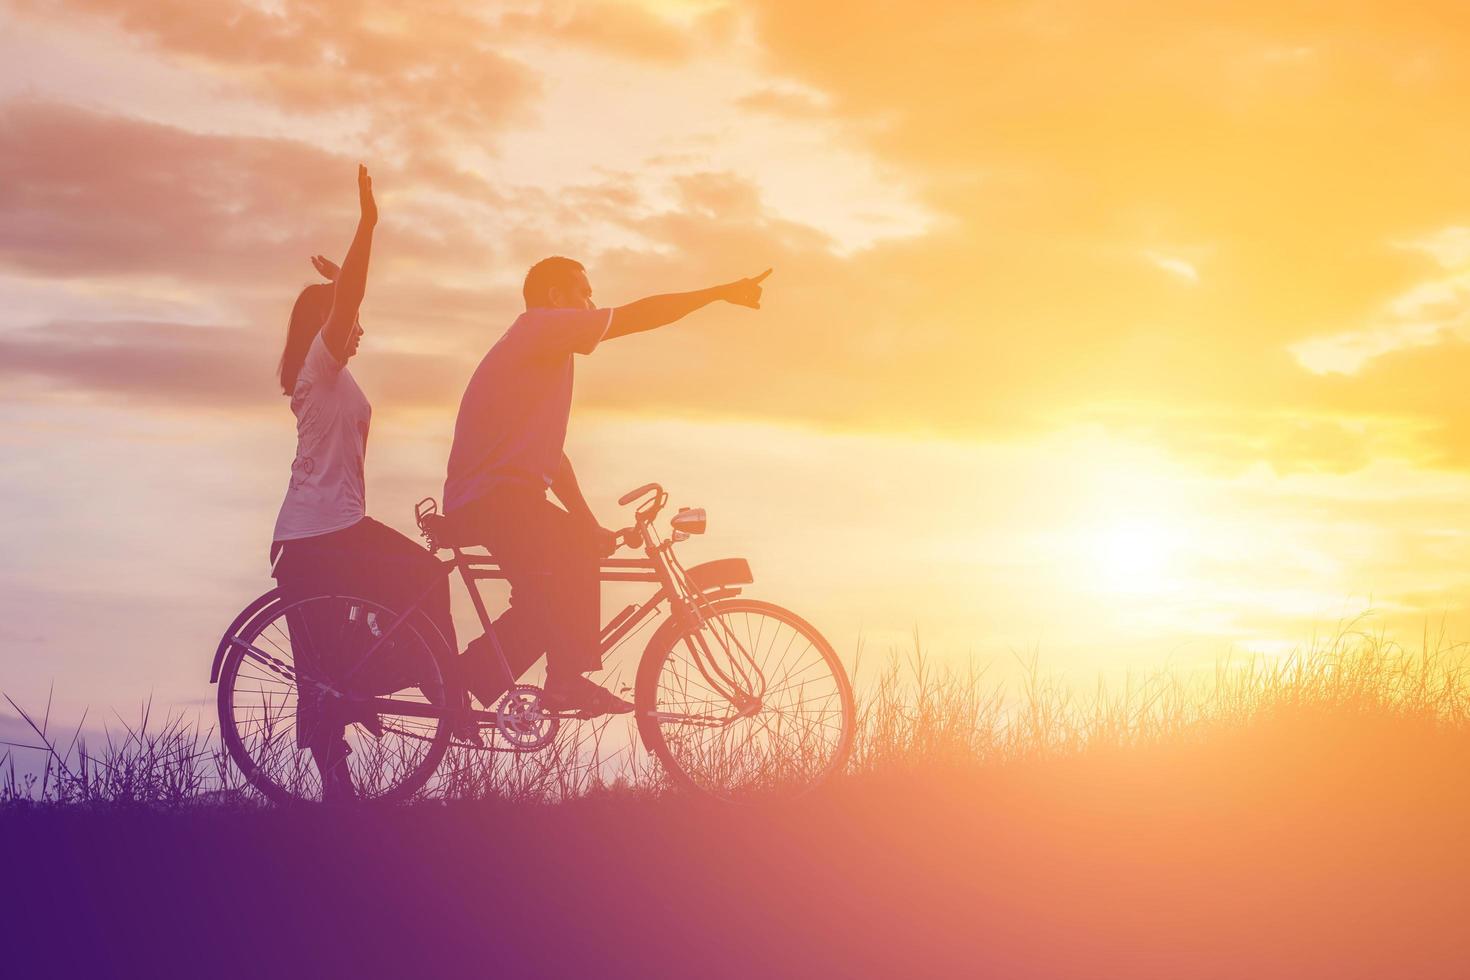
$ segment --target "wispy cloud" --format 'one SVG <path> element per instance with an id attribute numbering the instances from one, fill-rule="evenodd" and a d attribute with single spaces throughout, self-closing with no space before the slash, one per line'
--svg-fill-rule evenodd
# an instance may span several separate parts
<path id="1" fill-rule="evenodd" d="M 525 106 L 535 90 L 534 71 L 502 53 L 494 23 L 476 3 L 436 0 L 413 7 L 345 0 L 289 0 L 267 5 L 244 0 L 224 0 L 204 5 L 175 0 L 139 4 L 121 0 L 19 0 L 18 9 L 31 16 L 74 23 L 113 24 L 146 45 L 211 71 L 216 86 L 239 89 L 291 109 L 312 111 L 351 104 L 371 121 L 378 139 L 390 139 L 405 152 L 438 149 L 435 129 L 470 126 L 487 132 L 501 127 Z"/>
<path id="2" fill-rule="evenodd" d="M 1455 226 L 1421 238 L 1396 242 L 1397 249 L 1429 256 L 1441 269 L 1436 277 L 1417 282 L 1386 301 L 1371 327 L 1304 339 L 1288 348 L 1303 367 L 1316 374 L 1357 375 L 1375 359 L 1402 351 L 1435 346 L 1470 337 L 1470 271 L 1464 268 L 1470 261 L 1470 229 Z"/>
<path id="3" fill-rule="evenodd" d="M 306 144 L 288 140 L 207 135 L 49 101 L 20 99 L 0 104 L 0 263 L 37 273 L 64 277 L 103 274 L 171 274 L 181 278 L 207 275 L 216 280 L 258 276 L 279 261 L 281 253 L 299 253 L 322 241 L 333 217 L 339 229 L 353 202 L 340 192 L 343 172 L 350 172 L 349 162 Z"/>
<path id="4" fill-rule="evenodd" d="M 1194 285 L 1199 282 L 1199 273 L 1196 267 L 1190 262 L 1183 258 L 1150 250 L 1145 250 L 1144 255 L 1153 265 L 1175 277 Z"/>
<path id="5" fill-rule="evenodd" d="M 273 374 L 284 333 L 284 324 L 252 329 L 175 323 L 58 321 L 31 328 L 0 332 L 0 378 L 13 383 L 31 380 L 48 390 L 95 399 L 118 399 L 134 405 L 163 407 L 170 410 L 207 408 L 216 411 L 284 411 Z M 457 358 L 403 351 L 376 350 L 369 364 L 354 364 L 385 402 L 400 408 L 427 403 L 442 406 L 450 389 L 463 384 L 465 372 Z"/>
<path id="6" fill-rule="evenodd" d="M 1398 248 L 1413 252 L 1420 252 L 1429 256 L 1446 269 L 1458 269 L 1470 264 L 1470 227 L 1454 225 L 1420 237 L 1402 240 L 1396 243 Z"/>
<path id="7" fill-rule="evenodd" d="M 1396 352 L 1438 345 L 1450 332 L 1451 324 L 1415 322 L 1409 322 L 1312 338 L 1290 345 L 1288 350 L 1304 368 L 1315 374 L 1357 375 L 1367 365 L 1376 359 Z"/>

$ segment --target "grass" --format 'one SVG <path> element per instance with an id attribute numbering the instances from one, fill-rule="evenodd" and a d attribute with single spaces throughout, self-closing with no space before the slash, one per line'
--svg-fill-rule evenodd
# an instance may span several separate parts
<path id="1" fill-rule="evenodd" d="M 1347 627 L 1279 660 L 1243 657 L 1196 676 L 1171 671 L 1082 692 L 1042 675 L 1032 660 L 1016 685 L 990 682 L 980 670 L 943 670 L 916 648 L 881 661 L 860 689 L 860 730 L 847 773 L 800 800 L 731 808 L 668 792 L 656 768 L 622 755 L 606 729 L 571 725 L 550 755 L 450 758 L 429 802 L 394 808 L 280 810 L 258 805 L 222 761 L 209 734 L 149 713 L 102 742 L 50 735 L 45 712 L 27 716 L 49 762 L 34 781 L 6 780 L 0 827 L 10 848 L 7 965 L 24 975 L 27 954 L 38 952 L 44 975 L 198 975 L 204 962 L 244 975 L 455 975 L 483 968 L 513 976 L 623 976 L 1372 977 L 1470 976 L 1460 903 L 1470 864 L 1463 823 L 1470 810 L 1470 696 L 1465 648 L 1428 634 L 1408 648 L 1374 632 Z"/>
<path id="2" fill-rule="evenodd" d="M 1317 640 L 1283 658 L 1252 657 L 1223 660 L 1207 677 L 1165 670 L 1112 687 L 1102 683 L 1086 694 L 1041 674 L 1033 657 L 1025 663 L 1019 693 L 1000 686 L 984 687 L 981 674 L 935 670 L 917 650 L 907 658 L 893 657 L 864 702 L 860 736 L 850 772 L 871 773 L 923 769 L 956 770 L 1176 743 L 1191 743 L 1229 732 L 1296 719 L 1304 724 L 1399 721 L 1462 734 L 1470 720 L 1470 656 L 1466 646 L 1425 632 L 1417 649 L 1409 649 L 1383 634 L 1360 630 L 1353 625 Z"/>
<path id="3" fill-rule="evenodd" d="M 938 666 L 925 656 L 917 635 L 912 650 L 890 655 L 858 693 L 859 721 L 846 780 L 956 778 L 1028 762 L 1055 761 L 1162 746 L 1187 746 L 1257 730 L 1316 744 L 1323 733 L 1395 725 L 1428 730 L 1456 743 L 1470 728 L 1470 663 L 1465 646 L 1425 632 L 1415 650 L 1353 624 L 1279 659 L 1256 657 L 1222 661 L 1210 676 L 1167 671 L 1083 692 L 1042 674 L 1034 657 L 1024 662 L 1018 685 L 989 684 L 974 664 L 961 672 Z M 100 744 L 83 736 L 85 720 L 67 735 L 51 731 L 49 708 L 34 714 L 6 697 L 33 737 L 29 743 L 6 743 L 0 758 L 0 806 L 108 804 L 178 807 L 259 802 L 208 730 L 173 716 L 158 720 L 150 704 L 142 705 L 136 722 L 105 727 Z M 490 800 L 524 803 L 554 803 L 610 793 L 657 795 L 669 788 L 656 764 L 602 724 L 568 724 L 551 748 L 529 755 L 478 752 L 455 745 L 421 799 L 451 802 Z M 40 771 L 17 769 L 18 751 L 40 754 Z"/>

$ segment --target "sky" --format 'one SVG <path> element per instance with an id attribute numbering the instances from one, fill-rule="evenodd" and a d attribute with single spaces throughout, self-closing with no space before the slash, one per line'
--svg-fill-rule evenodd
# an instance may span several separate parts
<path id="1" fill-rule="evenodd" d="M 272 377 L 291 304 L 317 251 L 341 259 L 356 220 L 355 165 L 368 164 L 381 209 L 355 374 L 375 406 L 368 465 L 368 513 L 410 534 L 414 501 L 440 492 L 457 399 L 476 362 L 517 314 L 525 268 L 550 253 L 584 261 L 600 304 L 711 285 L 772 268 L 761 311 L 713 307 L 663 330 L 615 341 L 580 363 L 568 452 L 603 523 L 618 525 L 617 495 L 650 479 L 710 513 L 709 534 L 685 546 L 689 561 L 742 554 L 753 562 L 757 593 L 805 614 L 851 659 L 860 644 L 869 662 L 915 642 L 948 665 L 1039 663 L 1079 678 L 1285 653 L 1354 619 L 1417 643 L 1425 628 L 1465 637 L 1470 505 L 1470 129 L 1470 34 L 1457 3 L 929 2 L 384 3 L 332 0 L 0 0 L 0 690 L 34 706 L 54 688 L 57 713 L 209 704 L 208 663 L 220 630 L 268 580 L 268 542 L 294 453 L 294 420 Z"/>

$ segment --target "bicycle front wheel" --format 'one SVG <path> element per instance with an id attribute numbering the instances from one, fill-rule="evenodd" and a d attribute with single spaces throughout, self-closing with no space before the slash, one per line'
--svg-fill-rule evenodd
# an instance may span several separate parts
<path id="1" fill-rule="evenodd" d="M 392 801 L 410 797 L 428 781 L 443 757 L 450 738 L 449 706 L 457 695 L 446 681 L 439 635 L 421 616 L 414 615 L 383 642 L 378 642 L 398 619 L 397 613 L 379 603 L 348 596 L 321 595 L 267 605 L 233 635 L 219 676 L 218 707 L 222 740 L 232 760 L 252 786 L 275 803 L 349 799 Z"/>
<path id="2" fill-rule="evenodd" d="M 653 640 L 640 663 L 635 690 L 635 710 L 641 738 L 677 783 L 728 801 L 758 795 L 794 795 L 811 789 L 847 763 L 857 716 L 848 676 L 834 650 L 815 628 L 793 613 L 769 602 L 739 598 L 716 601 L 703 608 L 701 625 L 693 629 L 664 631 Z"/>

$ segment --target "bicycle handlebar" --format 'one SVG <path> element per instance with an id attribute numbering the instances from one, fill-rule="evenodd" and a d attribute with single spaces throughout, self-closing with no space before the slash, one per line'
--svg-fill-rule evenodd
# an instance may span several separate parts
<path id="1" fill-rule="evenodd" d="M 650 483 L 642 486 L 623 495 L 618 501 L 618 506 L 625 506 L 642 496 L 651 491 L 661 491 L 661 487 L 656 483 Z"/>

